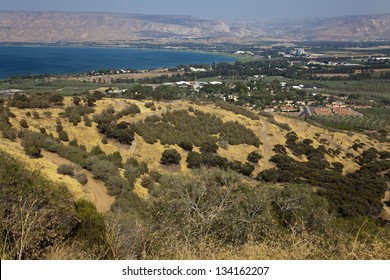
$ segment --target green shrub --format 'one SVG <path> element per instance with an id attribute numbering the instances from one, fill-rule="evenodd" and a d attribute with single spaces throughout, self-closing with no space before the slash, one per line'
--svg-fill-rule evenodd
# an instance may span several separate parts
<path id="1" fill-rule="evenodd" d="M 83 118 L 85 125 L 85 126 L 90 127 L 92 127 L 92 122 L 90 118 L 89 118 L 86 114 Z"/>
<path id="2" fill-rule="evenodd" d="M 388 151 L 383 151 L 379 152 L 380 159 L 385 160 L 389 159 L 390 157 L 390 152 Z"/>
<path id="3" fill-rule="evenodd" d="M 180 142 L 179 145 L 181 148 L 189 152 L 191 152 L 193 150 L 193 146 L 192 142 L 183 140 L 183 141 Z"/>
<path id="4" fill-rule="evenodd" d="M 21 127 L 25 128 L 29 128 L 29 127 L 26 120 L 25 119 L 21 119 L 19 123 Z"/>
<path id="5" fill-rule="evenodd" d="M 64 142 L 68 142 L 69 140 L 68 134 L 63 130 L 59 132 L 59 139 Z"/>
<path id="6" fill-rule="evenodd" d="M 74 96 L 72 99 L 72 101 L 75 106 L 79 106 L 81 101 L 81 98 L 77 96 Z"/>
<path id="7" fill-rule="evenodd" d="M 130 185 L 131 186 L 133 187 L 135 182 L 141 175 L 141 173 L 138 168 L 132 165 L 127 165 L 126 163 L 125 170 L 124 174 Z"/>
<path id="8" fill-rule="evenodd" d="M 22 119 L 19 124 L 21 124 L 19 125 L 23 128 L 27 128 L 25 129 L 29 128 L 29 126 L 26 120 L 24 119 Z"/>
<path id="9" fill-rule="evenodd" d="M 78 147 L 78 143 L 76 138 L 75 138 L 69 142 L 69 146 L 76 147 L 77 148 Z"/>
<path id="10" fill-rule="evenodd" d="M 74 176 L 74 177 L 80 184 L 84 185 L 88 183 L 88 178 L 86 174 L 84 173 L 76 173 Z"/>
<path id="11" fill-rule="evenodd" d="M 110 162 L 105 160 L 99 160 L 95 162 L 94 162 L 91 168 L 92 173 L 93 173 L 95 178 L 105 181 L 106 180 L 110 177 L 115 175 L 119 172 L 118 171 L 117 167 Z"/>
<path id="12" fill-rule="evenodd" d="M 41 134 L 46 135 L 47 133 L 45 128 L 43 127 L 42 127 L 39 129 Z"/>
<path id="13" fill-rule="evenodd" d="M 34 111 L 32 113 L 33 118 L 36 119 L 40 119 L 40 116 L 38 112 Z"/>
<path id="14" fill-rule="evenodd" d="M 225 170 L 228 168 L 229 162 L 227 159 L 218 155 L 213 154 L 209 153 L 200 154 L 196 152 L 190 152 L 187 157 L 187 164 L 188 168 L 194 169 L 199 168 L 203 166 L 208 167 L 217 167 L 221 169 Z"/>
<path id="15" fill-rule="evenodd" d="M 171 165 L 175 164 L 176 165 L 180 164 L 181 157 L 179 153 L 175 149 L 171 149 L 169 150 L 165 150 L 162 154 L 162 156 L 160 160 L 160 163 L 164 165 Z"/>
<path id="16" fill-rule="evenodd" d="M 45 110 L 44 115 L 46 118 L 51 118 L 52 116 L 52 112 L 48 111 L 46 111 Z"/>
<path id="17" fill-rule="evenodd" d="M 205 153 L 216 153 L 218 149 L 218 144 L 217 146 L 216 142 L 211 141 L 207 141 L 207 142 L 202 143 L 200 147 L 200 152 Z"/>
<path id="18" fill-rule="evenodd" d="M 63 131 L 63 127 L 61 123 L 62 122 L 60 122 L 56 124 L 56 132 L 59 133 L 62 131 Z"/>
<path id="19" fill-rule="evenodd" d="M 254 152 L 249 153 L 247 157 L 247 160 L 250 162 L 254 163 L 258 163 L 258 161 L 262 158 L 261 154 L 257 151 L 252 151 Z"/>
<path id="20" fill-rule="evenodd" d="M 146 102 L 145 105 L 146 108 L 152 108 L 150 107 L 155 106 L 154 102 Z"/>
<path id="21" fill-rule="evenodd" d="M 42 135 L 40 134 L 29 131 L 25 131 L 20 135 L 22 139 L 22 145 L 27 155 L 32 156 L 30 157 L 36 158 L 41 157 L 41 147 L 43 142 Z"/>
<path id="22" fill-rule="evenodd" d="M 159 171 L 152 170 L 149 172 L 149 176 L 153 178 L 152 179 L 156 182 L 159 182 L 162 176 L 163 175 L 158 172 Z"/>
<path id="23" fill-rule="evenodd" d="M 75 205 L 79 222 L 75 232 L 75 238 L 80 241 L 89 249 L 98 249 L 95 247 L 99 247 L 105 245 L 105 238 L 106 229 L 104 219 L 102 215 L 97 212 L 95 205 L 91 202 L 84 200 L 80 200 L 75 203 Z"/>
<path id="24" fill-rule="evenodd" d="M 152 190 L 155 184 L 154 178 L 149 175 L 142 177 L 141 185 L 145 188 L 150 189 L 148 190 Z"/>
<path id="25" fill-rule="evenodd" d="M 131 104 L 129 105 L 128 105 L 120 112 L 122 116 L 135 115 L 141 113 L 141 111 L 139 107 L 135 104 Z"/>
<path id="26" fill-rule="evenodd" d="M 255 170 L 254 166 L 249 163 L 247 163 L 243 164 L 242 162 L 238 161 L 232 161 L 234 162 L 229 162 L 229 167 L 233 170 L 237 172 L 246 176 L 251 176 L 253 171 Z"/>
<path id="27" fill-rule="evenodd" d="M 93 156 L 89 155 L 86 159 L 84 165 L 81 167 L 88 169 L 86 170 L 92 170 L 92 166 L 100 160 L 97 156 Z"/>
<path id="28" fill-rule="evenodd" d="M 126 186 L 128 186 L 128 181 L 124 179 L 118 175 L 114 175 L 116 176 L 111 176 L 107 179 L 106 183 L 106 187 L 107 185 L 109 195 L 114 196 L 119 195 Z"/>
<path id="29" fill-rule="evenodd" d="M 149 172 L 148 166 L 146 162 L 142 161 L 139 165 L 139 167 L 138 168 L 141 174 L 145 174 Z"/>
<path id="30" fill-rule="evenodd" d="M 99 145 L 97 145 L 95 146 L 91 149 L 90 154 L 92 156 L 99 156 L 103 155 L 105 158 L 106 156 L 105 152 L 101 149 Z"/>
<path id="31" fill-rule="evenodd" d="M 2 135 L 3 137 L 12 141 L 15 141 L 17 137 L 17 131 L 16 129 L 12 127 L 7 125 L 3 126 L 2 126 L 0 122 L 0 130 L 2 133 Z"/>
<path id="32" fill-rule="evenodd" d="M 107 160 L 111 162 L 116 166 L 119 168 L 122 168 L 123 166 L 122 160 L 123 161 L 121 154 L 117 151 L 111 154 L 107 155 Z"/>
<path id="33" fill-rule="evenodd" d="M 74 168 L 74 166 L 67 164 L 64 164 L 60 165 L 57 169 L 57 173 L 64 175 L 66 175 L 73 176 L 75 171 Z"/>

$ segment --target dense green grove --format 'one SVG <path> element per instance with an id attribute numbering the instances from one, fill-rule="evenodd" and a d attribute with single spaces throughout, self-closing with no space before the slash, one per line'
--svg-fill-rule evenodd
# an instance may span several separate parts
<path id="1" fill-rule="evenodd" d="M 381 108 L 372 108 L 370 109 L 360 109 L 359 111 L 365 115 L 361 116 L 340 116 L 336 115 L 332 116 L 313 116 L 309 119 L 326 127 L 328 127 L 343 130 L 358 131 L 362 132 L 367 131 L 375 131 L 377 135 L 375 138 L 380 138 L 381 141 L 386 141 L 386 137 L 389 132 L 387 127 L 390 120 L 390 116 L 389 109 Z"/>
<path id="2" fill-rule="evenodd" d="M 119 112 L 115 112 L 114 107 L 109 107 L 99 114 L 94 114 L 94 120 L 97 124 L 98 131 L 103 134 L 108 138 L 118 140 L 120 143 L 130 145 L 134 139 L 134 131 L 130 128 L 130 123 L 122 121 L 118 122 L 122 117 L 131 115 L 132 116 L 141 112 L 138 106 L 134 104 L 131 104 L 126 106 L 123 110 Z"/>
<path id="3" fill-rule="evenodd" d="M 259 148 L 260 141 L 252 131 L 248 129 L 243 125 L 237 122 L 224 122 L 214 115 L 197 110 L 193 112 L 189 112 L 184 110 L 162 113 L 161 117 L 157 116 L 146 117 L 144 121 L 131 125 L 136 133 L 143 137 L 146 142 L 152 144 L 158 141 L 162 144 L 174 145 L 187 142 L 211 152 L 216 152 L 219 146 L 215 146 L 217 142 L 226 141 L 231 145 L 248 144 Z M 213 144 L 217 149 L 211 147 Z"/>

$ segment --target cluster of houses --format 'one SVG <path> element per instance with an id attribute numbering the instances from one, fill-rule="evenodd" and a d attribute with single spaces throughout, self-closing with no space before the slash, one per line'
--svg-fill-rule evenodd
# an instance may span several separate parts
<path id="1" fill-rule="evenodd" d="M 283 57 L 286 58 L 300 57 L 305 56 L 307 55 L 304 49 L 302 48 L 297 48 L 288 52 L 278 52 L 278 55 Z"/>
<path id="2" fill-rule="evenodd" d="M 250 51 L 245 51 L 239 50 L 237 51 L 233 54 L 240 55 L 248 55 L 253 56 L 257 55 L 255 53 Z"/>
<path id="3" fill-rule="evenodd" d="M 285 100 L 283 101 L 274 101 L 272 106 L 268 106 L 263 110 L 266 112 L 275 112 L 294 113 L 301 112 L 303 107 L 311 107 L 307 110 L 310 112 L 314 112 L 316 115 L 327 116 L 335 115 L 352 116 L 362 116 L 362 114 L 352 109 L 361 109 L 372 108 L 372 106 L 366 105 L 349 105 L 342 101 L 325 101 L 328 102 L 324 105 L 320 105 L 318 101 L 314 100 L 297 101 L 289 100 Z"/>

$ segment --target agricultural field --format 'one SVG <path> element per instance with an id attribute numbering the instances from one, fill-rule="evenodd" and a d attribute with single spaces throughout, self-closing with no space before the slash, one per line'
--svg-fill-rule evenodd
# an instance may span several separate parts
<path id="1" fill-rule="evenodd" d="M 360 109 L 356 111 L 361 112 L 362 116 L 357 116 L 353 115 L 349 116 L 336 115 L 330 114 L 325 116 L 319 115 L 310 117 L 312 120 L 325 126 L 337 129 L 347 130 L 354 131 L 377 131 L 381 134 L 388 135 L 389 126 L 390 114 L 388 109 Z"/>

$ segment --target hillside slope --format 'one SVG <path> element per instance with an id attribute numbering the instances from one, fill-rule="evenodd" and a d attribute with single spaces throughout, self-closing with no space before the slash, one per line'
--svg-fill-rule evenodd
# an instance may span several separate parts
<path id="1" fill-rule="evenodd" d="M 54 104 L 45 103 L 46 95 L 14 95 L 0 105 L 0 185 L 2 189 L 1 200 L 11 204 L 2 203 L 0 209 L 3 213 L 0 225 L 7 230 L 0 238 L 1 258 L 48 259 L 389 259 L 389 223 L 376 218 L 387 217 L 384 194 L 388 188 L 388 175 L 390 164 L 390 143 L 380 143 L 360 133 L 345 133 L 317 127 L 303 121 L 278 114 L 258 114 L 247 108 L 203 101 L 176 100 L 166 101 L 135 100 L 122 98 L 105 98 L 92 101 L 91 96 L 56 98 Z M 39 200 L 52 207 L 58 214 L 52 232 L 59 232 L 48 243 L 45 235 L 34 236 L 33 246 L 25 254 L 17 256 L 19 242 L 9 242 L 7 232 L 18 232 L 17 215 L 5 215 L 31 199 L 29 184 L 35 188 Z M 102 187 L 104 194 L 100 197 L 91 187 L 90 180 Z M 51 226 L 46 220 L 54 215 L 44 215 L 41 224 Z M 81 173 L 87 174 L 88 183 L 77 178 Z M 96 210 L 107 213 L 100 215 Z M 68 194 L 65 185 L 73 195 Z"/>

